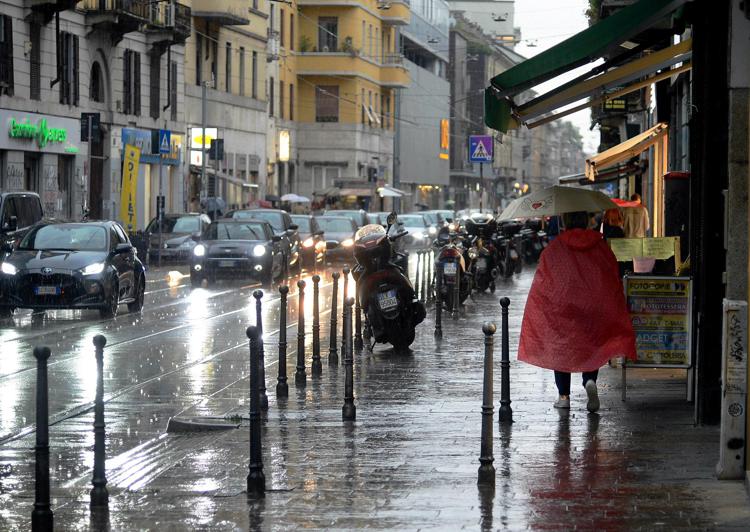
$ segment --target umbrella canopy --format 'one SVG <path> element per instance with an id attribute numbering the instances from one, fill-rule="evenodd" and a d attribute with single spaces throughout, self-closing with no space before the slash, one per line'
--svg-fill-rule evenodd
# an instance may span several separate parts
<path id="1" fill-rule="evenodd" d="M 578 188 L 555 185 L 519 198 L 510 203 L 500 216 L 499 221 L 523 218 L 531 218 L 560 215 L 566 213 L 581 211 L 590 212 L 599 212 L 618 207 L 613 201 L 601 192 Z"/>
<path id="2" fill-rule="evenodd" d="M 400 190 L 387 185 L 378 189 L 378 193 L 381 198 L 388 197 L 402 197 L 406 195 L 406 193 Z"/>
<path id="3" fill-rule="evenodd" d="M 310 199 L 296 194 L 286 194 L 281 197 L 281 201 L 285 201 L 293 203 L 305 203 L 310 202 Z"/>
<path id="4" fill-rule="evenodd" d="M 226 202 L 220 197 L 206 197 L 201 200 L 201 205 L 206 212 L 220 211 L 222 212 L 226 210 Z"/>
<path id="5" fill-rule="evenodd" d="M 624 200 L 615 198 L 611 200 L 618 205 L 620 207 L 628 208 L 633 207 L 637 207 L 641 204 L 639 202 L 635 201 Z"/>
<path id="6" fill-rule="evenodd" d="M 317 191 L 313 192 L 313 195 L 318 196 L 322 196 L 335 197 L 341 195 L 341 188 L 333 186 L 321 191 Z"/>

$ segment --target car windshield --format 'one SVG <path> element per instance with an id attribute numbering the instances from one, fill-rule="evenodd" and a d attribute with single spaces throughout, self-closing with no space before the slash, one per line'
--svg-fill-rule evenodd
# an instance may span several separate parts
<path id="1" fill-rule="evenodd" d="M 362 216 L 360 212 L 356 211 L 336 211 L 335 213 L 333 212 L 329 213 L 338 216 L 346 217 L 354 221 L 358 228 L 362 222 Z"/>
<path id="2" fill-rule="evenodd" d="M 215 222 L 209 226 L 204 236 L 206 240 L 266 240 L 265 232 L 262 224 L 249 222 L 245 223 L 219 222 Z"/>
<path id="3" fill-rule="evenodd" d="M 398 221 L 403 223 L 404 226 L 407 227 L 424 228 L 425 226 L 424 218 L 420 215 L 402 215 L 398 217 Z"/>
<path id="4" fill-rule="evenodd" d="M 353 230 L 351 220 L 342 218 L 334 218 L 318 217 L 317 220 L 318 224 L 324 232 L 341 233 L 352 232 Z"/>
<path id="5" fill-rule="evenodd" d="M 285 230 L 283 217 L 282 213 L 266 211 L 236 211 L 233 215 L 233 219 L 250 219 L 250 218 L 269 222 L 275 232 L 282 232 Z"/>
<path id="6" fill-rule="evenodd" d="M 107 231 L 104 227 L 84 224 L 61 224 L 42 226 L 28 233 L 19 246 L 23 250 L 40 250 L 85 251 L 107 251 Z"/>
<path id="7" fill-rule="evenodd" d="M 434 225 L 439 223 L 438 213 L 434 212 L 425 212 L 421 214 L 425 217 L 429 224 Z"/>
<path id="8" fill-rule="evenodd" d="M 455 217 L 453 211 L 445 210 L 441 211 L 439 211 L 439 213 L 445 221 L 446 220 L 451 220 Z"/>
<path id="9" fill-rule="evenodd" d="M 291 216 L 292 220 L 294 224 L 298 225 L 298 229 L 299 231 L 308 233 L 311 232 L 310 226 L 311 222 L 310 218 L 306 216 Z"/>

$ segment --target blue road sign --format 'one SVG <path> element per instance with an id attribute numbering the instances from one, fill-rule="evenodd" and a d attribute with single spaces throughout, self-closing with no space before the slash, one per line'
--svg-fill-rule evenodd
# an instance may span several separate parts
<path id="1" fill-rule="evenodd" d="M 159 154 L 169 154 L 171 151 L 171 131 L 169 130 L 159 129 Z"/>
<path id="2" fill-rule="evenodd" d="M 469 135 L 469 161 L 482 163 L 485 162 L 492 162 L 493 158 L 493 137 L 490 135 Z"/>

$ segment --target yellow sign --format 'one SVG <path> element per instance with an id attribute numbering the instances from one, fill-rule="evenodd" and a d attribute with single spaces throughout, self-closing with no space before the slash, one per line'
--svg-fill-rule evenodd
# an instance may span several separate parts
<path id="1" fill-rule="evenodd" d="M 643 247 L 641 239 L 612 238 L 607 240 L 610 246 L 618 261 L 623 262 L 632 261 L 634 257 L 642 257 Z"/>
<path id="2" fill-rule="evenodd" d="M 128 144 L 125 147 L 125 153 L 123 165 L 120 205 L 120 219 L 128 231 L 135 231 L 136 227 L 136 220 L 137 188 L 139 165 L 141 150 L 137 147 Z"/>
<path id="3" fill-rule="evenodd" d="M 618 261 L 623 262 L 631 261 L 635 257 L 649 257 L 661 260 L 667 259 L 678 254 L 678 237 L 662 237 L 660 238 L 612 238 L 607 241 L 616 257 Z"/>
<path id="4" fill-rule="evenodd" d="M 450 147 L 450 134 L 449 119 L 441 119 L 440 124 L 440 146 L 441 150 L 448 151 Z"/>

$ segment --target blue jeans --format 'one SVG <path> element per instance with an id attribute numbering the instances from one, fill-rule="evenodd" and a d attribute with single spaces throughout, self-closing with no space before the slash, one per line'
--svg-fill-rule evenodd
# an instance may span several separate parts
<path id="1" fill-rule="evenodd" d="M 570 396 L 571 375 L 570 373 L 557 371 L 554 371 L 556 385 L 558 389 L 559 395 Z M 588 372 L 582 372 L 582 383 L 584 387 L 588 380 L 596 381 L 598 374 L 598 370 Z"/>

